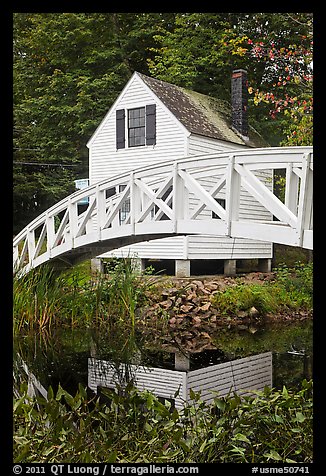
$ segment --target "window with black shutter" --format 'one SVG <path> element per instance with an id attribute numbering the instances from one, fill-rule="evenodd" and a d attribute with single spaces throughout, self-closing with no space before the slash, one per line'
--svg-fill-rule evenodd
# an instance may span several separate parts
<path id="1" fill-rule="evenodd" d="M 155 145 L 156 141 L 156 106 L 157 105 L 153 104 L 151 105 L 147 105 L 146 108 L 146 145 Z"/>
<path id="2" fill-rule="evenodd" d="M 151 104 L 144 107 L 135 108 L 127 110 L 127 126 L 125 118 L 126 116 L 125 110 L 121 109 L 116 111 L 116 145 L 117 149 L 126 148 L 125 140 L 125 136 L 127 131 L 128 141 L 128 147 L 134 147 L 148 145 L 156 145 L 156 104 Z"/>
<path id="3" fill-rule="evenodd" d="M 120 149 L 125 148 L 125 111 L 126 110 L 122 109 L 120 110 L 116 110 L 116 145 L 117 149 Z"/>
<path id="4" fill-rule="evenodd" d="M 140 108 L 130 109 L 128 111 L 128 147 L 140 146 L 145 145 L 145 106 Z"/>

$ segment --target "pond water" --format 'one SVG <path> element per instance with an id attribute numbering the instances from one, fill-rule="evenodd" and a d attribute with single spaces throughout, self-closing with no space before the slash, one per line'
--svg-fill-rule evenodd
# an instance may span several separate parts
<path id="1" fill-rule="evenodd" d="M 175 369 L 175 354 L 164 349 L 153 348 L 136 337 L 127 341 L 116 333 L 92 330 L 71 330 L 61 329 L 49 334 L 18 334 L 14 339 L 14 359 L 17 382 L 21 379 L 21 359 L 25 363 L 29 371 L 33 373 L 46 390 L 50 384 L 54 390 L 60 385 L 70 393 L 75 394 L 79 383 L 88 386 L 88 359 L 92 357 L 113 362 L 128 362 L 169 369 Z M 189 355 L 190 370 L 270 351 L 273 353 L 273 386 L 280 389 L 284 385 L 292 389 L 299 386 L 303 378 L 311 379 L 313 354 L 312 341 L 312 320 L 304 320 L 299 322 L 273 323 L 255 328 L 235 329 L 219 328 L 211 335 L 213 348 Z"/>

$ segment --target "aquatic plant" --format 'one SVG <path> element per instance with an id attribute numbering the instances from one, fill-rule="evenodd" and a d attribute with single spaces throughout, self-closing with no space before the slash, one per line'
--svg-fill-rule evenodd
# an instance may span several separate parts
<path id="1" fill-rule="evenodd" d="M 117 462 L 122 463 L 175 462 L 179 463 L 196 462 L 226 463 L 230 462 L 245 463 L 267 463 L 274 462 L 295 463 L 312 462 L 312 382 L 303 381 L 299 391 L 267 389 L 250 397 L 234 395 L 222 398 L 216 396 L 212 405 L 208 406 L 200 398 L 200 394 L 191 393 L 193 401 L 180 410 L 174 409 L 169 401 L 161 401 L 150 392 L 139 392 L 130 385 L 124 396 L 114 391 L 105 391 L 105 401 L 95 398 L 88 398 L 86 390 L 80 385 L 74 397 L 60 386 L 55 395 L 50 386 L 47 399 L 26 397 L 26 385 L 20 388 L 21 396 L 14 401 L 14 463 L 21 463 L 67 463 Z"/>

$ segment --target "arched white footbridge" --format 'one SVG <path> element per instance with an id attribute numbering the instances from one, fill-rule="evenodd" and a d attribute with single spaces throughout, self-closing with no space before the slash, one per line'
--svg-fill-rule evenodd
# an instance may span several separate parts
<path id="1" fill-rule="evenodd" d="M 254 239 L 313 249 L 312 212 L 313 166 L 313 152 L 311 147 L 285 147 L 279 148 L 247 149 L 185 158 L 161 163 L 109 178 L 70 195 L 37 217 L 16 236 L 13 243 L 14 268 L 26 272 L 42 263 L 62 261 L 71 264 L 93 257 L 110 250 L 133 243 L 178 235 L 204 234 Z M 250 195 L 266 212 L 264 216 L 248 219 L 241 218 L 241 198 L 244 193 Z M 284 169 L 285 192 L 283 201 L 273 193 L 272 171 Z M 222 192 L 226 202 L 218 202 L 215 197 Z M 82 210 L 80 202 L 88 198 L 88 206 Z"/>

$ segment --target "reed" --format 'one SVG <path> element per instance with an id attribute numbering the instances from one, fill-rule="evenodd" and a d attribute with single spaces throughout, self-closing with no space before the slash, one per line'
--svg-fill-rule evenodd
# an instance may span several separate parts
<path id="1" fill-rule="evenodd" d="M 47 266 L 40 267 L 19 278 L 14 276 L 14 296 L 13 300 L 15 331 L 19 332 L 23 329 L 44 331 L 56 327 L 104 327 L 108 328 L 119 325 L 123 326 L 134 336 L 136 310 L 145 302 L 146 292 L 156 279 L 141 279 L 134 271 L 131 260 L 127 258 L 119 261 L 111 272 L 106 275 L 99 275 L 95 279 L 83 269 L 77 267 L 59 274 Z"/>
<path id="2" fill-rule="evenodd" d="M 60 300 L 62 293 L 60 284 L 56 279 L 54 272 L 51 268 L 45 266 L 31 271 L 27 274 L 19 278 L 15 275 L 13 286 L 13 313 L 15 330 L 20 330 L 25 327 L 41 330 L 45 328 L 50 329 L 58 313 Z"/>

